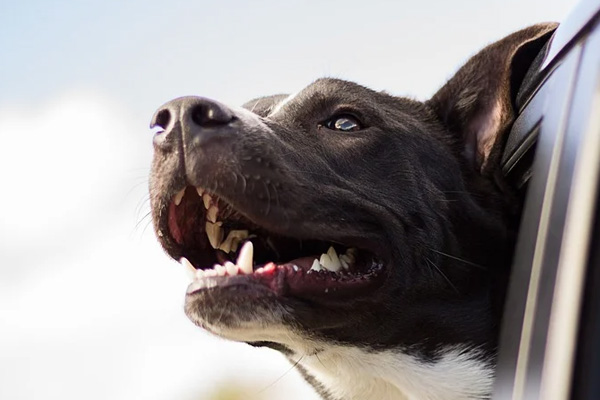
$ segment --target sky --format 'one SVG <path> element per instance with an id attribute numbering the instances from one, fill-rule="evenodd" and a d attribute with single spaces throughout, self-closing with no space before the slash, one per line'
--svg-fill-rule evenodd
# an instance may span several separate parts
<path id="1" fill-rule="evenodd" d="M 187 281 L 182 268 L 163 253 L 154 237 L 148 213 L 147 177 L 152 153 L 152 132 L 147 128 L 154 110 L 170 99 L 185 95 L 203 95 L 235 106 L 260 95 L 295 92 L 318 77 L 329 76 L 352 80 L 377 90 L 424 100 L 433 94 L 467 58 L 487 44 L 535 22 L 564 20 L 576 3 L 572 0 L 530 0 L 312 1 L 106 1 L 0 0 L 0 178 L 4 188 L 0 201 L 0 399 L 208 399 L 218 385 L 233 383 L 248 387 L 251 394 L 270 399 L 316 399 L 316 395 L 278 353 L 217 339 L 189 323 L 181 310 Z"/>

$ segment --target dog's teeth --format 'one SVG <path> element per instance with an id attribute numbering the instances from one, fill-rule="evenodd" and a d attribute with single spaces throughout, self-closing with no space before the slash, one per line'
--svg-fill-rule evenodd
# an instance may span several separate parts
<path id="1" fill-rule="evenodd" d="M 200 279 L 204 277 L 205 275 L 205 271 L 201 270 L 203 269 L 197 269 L 195 273 L 195 277 L 196 279 Z"/>
<path id="2" fill-rule="evenodd" d="M 207 218 L 210 222 L 214 223 L 218 222 L 217 221 L 218 208 L 215 206 L 213 205 L 209 207 L 207 211 Z"/>
<path id="3" fill-rule="evenodd" d="M 231 250 L 231 241 L 229 241 L 226 239 L 219 245 L 219 249 L 226 253 L 229 253 Z"/>
<path id="4" fill-rule="evenodd" d="M 328 269 L 332 271 L 337 272 L 342 266 L 337 254 L 336 250 L 331 245 L 327 252 L 327 254 L 329 257 L 331 261 L 330 267 Z"/>
<path id="5" fill-rule="evenodd" d="M 239 243 L 243 240 L 248 238 L 249 234 L 248 230 L 233 230 L 228 233 L 227 237 L 221 244 L 219 248 L 226 253 L 237 250 Z"/>
<path id="6" fill-rule="evenodd" d="M 223 239 L 224 233 L 222 227 L 216 224 L 207 221 L 205 225 L 206 233 L 208 237 L 209 241 L 211 245 L 214 249 L 218 249 Z"/>
<path id="7" fill-rule="evenodd" d="M 184 188 L 174 196 L 174 202 L 176 206 L 179 206 L 185 193 L 185 188 Z"/>
<path id="8" fill-rule="evenodd" d="M 199 191 L 199 195 L 201 195 L 203 200 L 204 205 L 206 210 L 208 210 L 210 206 L 212 201 L 212 197 L 208 193 L 200 194 L 200 192 Z"/>
<path id="9" fill-rule="evenodd" d="M 204 270 L 204 277 L 212 277 L 216 276 L 216 269 L 215 271 L 214 267 L 216 267 L 216 265 L 212 267 L 214 268 L 213 269 L 210 269 Z"/>
<path id="10" fill-rule="evenodd" d="M 189 260 L 188 260 L 184 257 L 180 258 L 180 262 L 184 268 L 190 280 L 193 280 L 196 274 L 196 270 L 190 262 Z"/>
<path id="11" fill-rule="evenodd" d="M 215 265 L 215 267 L 214 268 L 218 276 L 224 276 L 227 270 L 225 269 L 227 268 L 221 265 Z"/>
<path id="12" fill-rule="evenodd" d="M 350 265 L 354 264 L 354 259 L 350 256 L 346 255 L 348 254 L 344 254 L 339 256 L 340 261 L 342 265 L 345 269 L 348 269 Z"/>
<path id="13" fill-rule="evenodd" d="M 242 246 L 236 263 L 240 271 L 244 274 L 252 274 L 253 270 L 253 246 L 252 242 L 248 241 Z"/>
<path id="14" fill-rule="evenodd" d="M 315 259 L 309 271 L 311 270 L 318 271 L 322 270 L 323 269 L 321 264 L 320 264 L 319 260 Z"/>
<path id="15" fill-rule="evenodd" d="M 329 254 L 323 253 L 321 256 L 319 261 L 322 266 L 326 269 L 333 272 L 337 271 L 341 265 L 339 263 L 339 259 L 337 263 L 337 264 L 332 260 Z"/>
<path id="16" fill-rule="evenodd" d="M 231 247 L 230 251 L 234 251 L 233 252 L 237 251 L 237 249 L 241 240 L 243 240 L 240 238 L 234 238 L 231 243 Z"/>
<path id="17" fill-rule="evenodd" d="M 238 274 L 238 267 L 233 263 L 228 261 L 228 262 L 225 263 L 224 266 L 226 269 L 228 275 L 230 276 L 234 276 Z"/>
<path id="18" fill-rule="evenodd" d="M 348 264 L 351 265 L 355 263 L 357 251 L 355 248 L 350 248 L 352 249 L 347 249 L 345 254 L 340 257 L 341 258 L 345 259 Z"/>

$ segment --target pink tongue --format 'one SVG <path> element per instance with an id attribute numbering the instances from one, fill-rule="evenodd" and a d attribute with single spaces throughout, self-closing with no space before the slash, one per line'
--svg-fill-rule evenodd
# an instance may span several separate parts
<path id="1" fill-rule="evenodd" d="M 295 265 L 304 270 L 305 271 L 309 271 L 315 259 L 318 259 L 318 256 L 307 256 L 309 257 L 304 257 L 293 260 L 280 265 Z"/>

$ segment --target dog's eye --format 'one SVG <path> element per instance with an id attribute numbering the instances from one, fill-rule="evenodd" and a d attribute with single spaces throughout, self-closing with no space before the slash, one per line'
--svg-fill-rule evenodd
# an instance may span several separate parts
<path id="1" fill-rule="evenodd" d="M 362 128 L 360 121 L 356 118 L 350 115 L 340 115 L 332 118 L 325 122 L 325 126 L 330 129 L 340 131 L 348 132 L 361 130 Z"/>

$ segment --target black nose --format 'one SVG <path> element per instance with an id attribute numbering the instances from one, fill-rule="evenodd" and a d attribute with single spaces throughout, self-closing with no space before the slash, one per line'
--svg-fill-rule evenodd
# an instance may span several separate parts
<path id="1" fill-rule="evenodd" d="M 164 141 L 173 133 L 180 133 L 184 142 L 188 144 L 201 145 L 212 138 L 217 137 L 221 134 L 220 128 L 227 126 L 235 119 L 232 111 L 226 106 L 213 100 L 205 98 L 189 96 L 178 98 L 167 103 L 160 107 L 155 113 L 151 121 L 150 128 L 160 127 L 163 131 L 157 133 L 155 140 L 159 143 Z"/>

